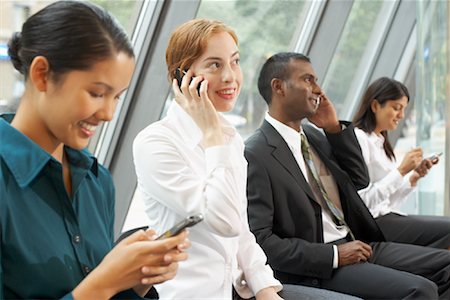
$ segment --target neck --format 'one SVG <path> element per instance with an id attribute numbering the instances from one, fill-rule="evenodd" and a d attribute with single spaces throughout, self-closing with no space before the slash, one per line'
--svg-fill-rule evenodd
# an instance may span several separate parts
<path id="1" fill-rule="evenodd" d="M 287 116 L 283 114 L 278 113 L 269 109 L 269 115 L 273 118 L 287 126 L 291 127 L 292 128 L 298 132 L 300 132 L 301 128 L 301 120 L 303 119 L 297 120 L 293 120 L 291 119 Z"/>
<path id="2" fill-rule="evenodd" d="M 36 143 L 43 149 L 54 157 L 58 161 L 62 162 L 63 154 L 63 144 L 52 134 L 35 108 L 32 104 L 34 99 L 29 99 L 24 96 L 21 100 L 15 116 L 10 125 Z"/>

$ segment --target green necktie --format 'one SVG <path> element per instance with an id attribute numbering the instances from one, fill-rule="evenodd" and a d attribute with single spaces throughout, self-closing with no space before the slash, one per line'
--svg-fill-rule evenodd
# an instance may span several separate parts
<path id="1" fill-rule="evenodd" d="M 323 201 L 327 206 L 331 212 L 333 216 L 333 220 L 337 226 L 346 226 L 352 239 L 355 240 L 355 238 L 351 230 L 347 224 L 344 218 L 342 211 L 338 209 L 329 197 L 325 189 L 316 169 L 310 153 L 310 147 L 305 135 L 302 132 L 301 137 L 301 148 L 304 159 L 307 167 L 311 173 L 314 180 L 314 183 L 320 192 Z"/>

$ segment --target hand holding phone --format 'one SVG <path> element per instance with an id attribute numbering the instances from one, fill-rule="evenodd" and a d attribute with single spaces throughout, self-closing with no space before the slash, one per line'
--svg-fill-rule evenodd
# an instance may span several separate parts
<path id="1" fill-rule="evenodd" d="M 426 158 L 432 161 L 433 162 L 437 160 L 443 153 L 444 152 L 441 152 L 434 154 Z"/>
<path id="2" fill-rule="evenodd" d="M 181 89 L 182 77 L 188 72 L 179 68 L 177 68 L 175 72 L 175 79 L 177 79 L 178 85 Z M 200 86 L 201 82 L 200 82 L 197 87 L 197 90 L 199 96 L 200 94 Z M 192 82 L 192 79 L 191 80 Z"/>
<path id="3" fill-rule="evenodd" d="M 204 219 L 203 218 L 202 214 L 198 214 L 196 215 L 190 216 L 181 221 L 171 228 L 159 236 L 156 240 L 172 237 L 170 236 L 174 236 L 178 234 L 185 229 L 189 227 L 191 227 L 200 222 Z"/>

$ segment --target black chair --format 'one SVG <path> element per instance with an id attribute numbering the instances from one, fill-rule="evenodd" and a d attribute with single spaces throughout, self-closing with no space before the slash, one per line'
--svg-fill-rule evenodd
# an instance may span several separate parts
<path id="1" fill-rule="evenodd" d="M 117 244 L 124 239 L 136 232 L 137 231 L 142 230 L 146 231 L 144 230 L 148 229 L 148 226 L 141 226 L 143 227 L 134 228 L 122 233 L 119 237 L 115 242 L 115 246 Z"/>

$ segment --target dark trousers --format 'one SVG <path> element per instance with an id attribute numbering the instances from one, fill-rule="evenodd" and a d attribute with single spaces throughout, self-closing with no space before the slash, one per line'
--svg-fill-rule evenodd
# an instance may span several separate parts
<path id="1" fill-rule="evenodd" d="M 387 241 L 425 246 L 443 249 L 448 249 L 450 246 L 450 217 L 430 216 L 418 216 L 414 215 L 404 216 L 392 213 L 376 218 L 376 221 L 385 236 Z"/>
<path id="2" fill-rule="evenodd" d="M 321 287 L 332 290 L 357 296 L 366 299 L 438 299 L 450 299 L 450 251 L 420 246 L 387 242 L 382 243 L 371 243 L 373 254 L 368 262 L 341 267 L 335 270 L 331 278 L 321 280 Z"/>
<path id="3" fill-rule="evenodd" d="M 283 284 L 283 290 L 277 294 L 285 300 L 329 300 L 362 300 L 356 297 L 323 289 L 311 287 L 297 285 Z M 233 300 L 244 300 L 238 294 L 233 287 Z M 255 300 L 256 298 L 254 297 L 248 300 Z"/>

